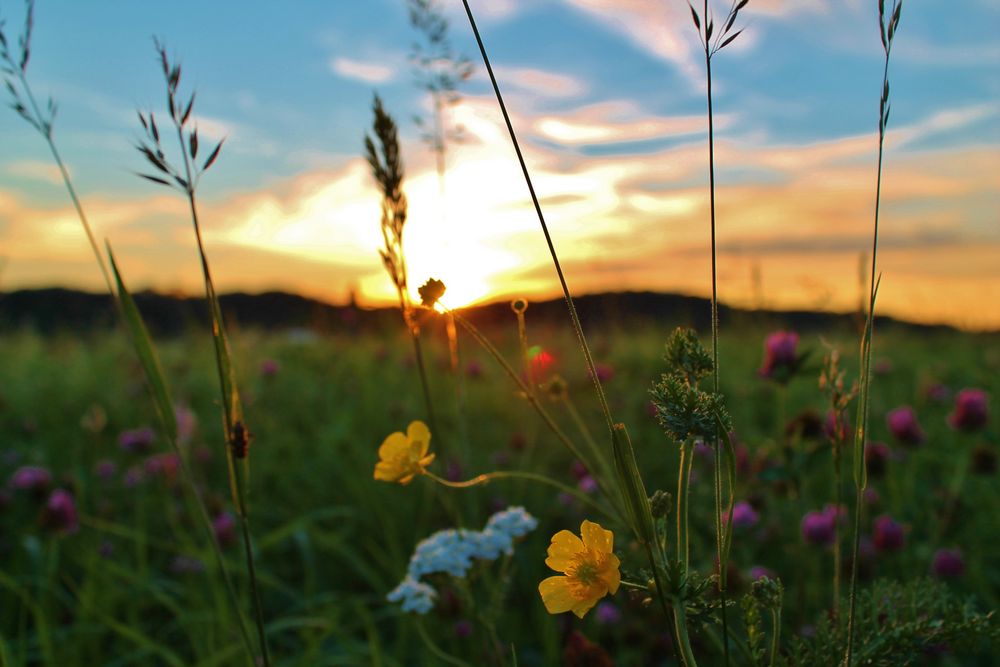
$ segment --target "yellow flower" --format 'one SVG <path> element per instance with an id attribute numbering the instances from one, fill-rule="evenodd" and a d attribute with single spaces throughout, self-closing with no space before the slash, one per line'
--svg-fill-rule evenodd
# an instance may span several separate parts
<path id="1" fill-rule="evenodd" d="M 615 594 L 620 584 L 619 560 L 613 553 L 613 533 L 588 520 L 584 520 L 581 525 L 582 540 L 570 531 L 562 530 L 553 536 L 548 551 L 548 557 L 545 562 L 552 569 L 565 575 L 546 578 L 539 585 L 539 591 L 548 613 L 554 614 L 571 611 L 580 619 L 602 598 L 609 593 Z"/>
<path id="2" fill-rule="evenodd" d="M 406 434 L 395 432 L 386 437 L 378 451 L 380 460 L 375 466 L 374 479 L 407 485 L 417 474 L 424 474 L 424 469 L 435 459 L 435 454 L 428 454 L 431 434 L 427 426 L 421 421 L 414 421 L 409 424 Z"/>

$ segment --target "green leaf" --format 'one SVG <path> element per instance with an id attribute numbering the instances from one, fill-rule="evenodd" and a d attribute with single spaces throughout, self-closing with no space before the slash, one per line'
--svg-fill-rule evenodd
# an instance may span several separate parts
<path id="1" fill-rule="evenodd" d="M 139 311 L 120 274 L 110 243 L 105 243 L 116 283 L 117 296 L 121 309 L 123 320 L 127 327 L 153 397 L 156 409 L 169 440 L 174 441 L 177 437 L 177 427 L 175 414 L 170 392 L 150 336 Z"/>
<path id="2" fill-rule="evenodd" d="M 649 545 L 655 545 L 655 530 L 647 493 L 638 468 L 633 447 L 624 424 L 616 424 L 612 430 L 612 446 L 615 466 L 620 488 L 625 504 L 632 530 L 639 541 Z"/>

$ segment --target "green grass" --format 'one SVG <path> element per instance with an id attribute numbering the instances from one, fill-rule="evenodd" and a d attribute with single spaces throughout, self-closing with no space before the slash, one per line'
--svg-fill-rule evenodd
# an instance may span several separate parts
<path id="1" fill-rule="evenodd" d="M 377 447 L 385 436 L 424 416 L 421 389 L 403 332 L 366 337 L 318 337 L 239 330 L 231 338 L 247 411 L 254 416 L 253 473 L 250 492 L 265 617 L 276 665 L 439 665 L 421 641 L 413 619 L 383 598 L 403 577 L 414 544 L 436 530 L 460 524 L 477 530 L 498 507 L 523 504 L 541 525 L 516 548 L 497 630 L 504 644 L 515 644 L 519 665 L 557 664 L 567 619 L 547 615 L 537 592 L 549 537 L 562 528 L 577 529 L 584 513 L 560 502 L 550 487 L 503 479 L 465 491 L 441 490 L 422 478 L 405 487 L 372 480 Z M 177 485 L 154 480 L 126 489 L 121 473 L 144 458 L 119 450 L 118 432 L 157 421 L 128 342 L 116 335 L 77 337 L 10 333 L 0 337 L 0 478 L 7 479 L 20 464 L 41 464 L 52 469 L 56 485 L 75 490 L 82 526 L 75 535 L 53 536 L 37 526 L 41 503 L 9 488 L 0 517 L 0 652 L 11 665 L 244 664 L 238 628 L 208 549 Z M 981 435 L 957 435 L 944 421 L 952 406 L 928 400 L 925 388 L 938 381 L 955 390 L 972 385 L 1000 397 L 1000 339 L 997 335 L 881 330 L 875 344 L 875 365 L 889 361 L 892 369 L 873 378 L 872 438 L 888 441 L 884 412 L 902 403 L 915 406 L 928 437 L 924 446 L 891 463 L 889 477 L 871 482 L 882 498 L 863 521 L 885 512 L 908 525 L 907 546 L 901 553 L 876 556 L 866 574 L 903 580 L 925 575 L 937 547 L 961 546 L 968 572 L 951 585 L 990 610 L 998 607 L 1000 547 L 994 539 L 995 476 L 968 475 L 957 520 L 938 538 L 943 491 L 974 445 L 998 446 L 996 417 Z M 802 544 L 800 517 L 832 500 L 830 449 L 821 441 L 780 444 L 781 424 L 805 409 L 826 412 L 816 379 L 823 348 L 818 334 L 803 334 L 802 347 L 814 349 L 805 371 L 784 390 L 756 376 L 766 329 L 749 322 L 721 330 L 722 389 L 751 459 L 782 462 L 764 474 L 740 474 L 737 498 L 755 500 L 762 522 L 735 538 L 731 563 L 744 574 L 755 564 L 775 570 L 785 583 L 785 637 L 817 622 L 830 603 L 831 552 Z M 478 360 L 485 373 L 467 381 L 468 444 L 460 445 L 445 339 L 431 328 L 427 347 L 431 383 L 448 449 L 438 449 L 433 469 L 441 475 L 453 460 L 466 478 L 497 469 L 531 470 L 572 485 L 571 460 L 497 366 L 465 340 L 466 358 Z M 673 489 L 678 455 L 647 412 L 648 388 L 663 369 L 662 344 L 670 331 L 649 326 L 595 329 L 590 338 L 596 360 L 615 368 L 606 388 L 616 416 L 628 425 L 648 490 Z M 210 452 L 209 460 L 194 465 L 212 514 L 229 507 L 224 451 L 218 435 L 217 379 L 209 340 L 196 333 L 160 344 L 162 362 L 178 403 L 189 404 L 200 420 L 189 448 Z M 628 610 L 620 625 L 600 626 L 594 613 L 574 624 L 627 665 L 666 660 L 662 618 L 621 591 L 613 601 Z M 584 418 L 595 434 L 603 434 L 602 419 L 570 331 L 531 325 L 531 342 L 550 349 Z M 474 617 L 458 590 L 426 617 L 428 631 L 440 648 L 485 665 L 486 632 L 476 624 L 470 638 L 458 638 L 454 624 Z M 711 467 L 698 459 L 692 491 L 692 557 L 700 572 L 710 572 L 715 553 Z M 477 567 L 472 595 L 481 602 L 500 576 L 499 562 Z M 607 526 L 616 531 L 627 578 L 636 581 L 643 557 L 624 542 L 625 526 Z M 489 334 L 511 360 L 518 359 L 514 315 L 509 326 Z M 826 337 L 841 347 L 853 378 L 856 333 L 846 331 Z M 107 426 L 97 434 L 82 429 L 81 418 L 96 404 L 107 414 Z M 238 588 L 247 587 L 240 548 L 236 544 L 225 550 Z M 176 575 L 170 563 L 180 554 L 201 559 L 206 571 Z M 104 457 L 118 462 L 119 472 L 107 483 L 93 474 L 94 464 Z M 556 405 L 550 407 L 566 431 L 580 440 L 569 414 Z M 281 363 L 273 378 L 256 372 L 268 357 Z M 696 652 L 712 652 L 708 637 L 695 626 Z M 509 446 L 516 435 L 528 442 L 521 452 Z M 114 547 L 110 558 L 98 553 L 105 541 Z M 150 453 L 166 453 L 162 439 Z"/>

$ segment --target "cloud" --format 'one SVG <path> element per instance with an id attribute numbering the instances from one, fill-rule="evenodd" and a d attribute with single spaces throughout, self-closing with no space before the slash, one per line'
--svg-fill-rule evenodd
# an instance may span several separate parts
<path id="1" fill-rule="evenodd" d="M 371 84 L 381 84 L 392 80 L 395 76 L 395 68 L 383 63 L 370 61 L 363 61 L 342 57 L 335 57 L 329 62 L 329 67 L 332 72 L 346 78 L 360 81 Z"/>
<path id="2" fill-rule="evenodd" d="M 587 145 L 660 139 L 707 133 L 707 121 L 704 115 L 663 117 L 645 114 L 635 103 L 625 100 L 616 100 L 589 105 L 563 114 L 542 116 L 534 121 L 533 127 L 542 136 L 568 145 Z M 724 114 L 718 114 L 715 119 L 717 128 L 722 129 L 730 124 L 732 117 Z"/>
<path id="3" fill-rule="evenodd" d="M 4 166 L 4 171 L 8 174 L 14 177 L 25 178 L 44 182 L 52 184 L 62 184 L 62 177 L 58 167 L 53 164 L 46 162 L 30 160 L 24 160 L 10 163 Z"/>
<path id="4" fill-rule="evenodd" d="M 519 92 L 526 93 L 539 97 L 557 99 L 578 97 L 588 91 L 588 86 L 583 82 L 574 76 L 533 68 L 522 68 L 499 66 L 494 68 L 499 84 L 505 89 L 509 87 Z M 482 77 L 487 76 L 483 72 Z"/>

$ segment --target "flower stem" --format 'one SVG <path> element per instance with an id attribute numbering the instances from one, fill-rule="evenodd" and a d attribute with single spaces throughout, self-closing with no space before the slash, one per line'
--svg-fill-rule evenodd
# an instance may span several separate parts
<path id="1" fill-rule="evenodd" d="M 447 653 L 435 644 L 427 632 L 422 620 L 418 618 L 416 622 L 418 633 L 424 643 L 434 656 L 445 663 L 459 667 L 473 667 L 469 663 Z"/>
<path id="2" fill-rule="evenodd" d="M 496 479 L 523 479 L 537 482 L 551 486 L 571 495 L 612 520 L 619 519 L 611 511 L 584 493 L 541 474 L 521 471 L 496 471 L 480 475 L 465 481 L 457 482 L 449 481 L 424 469 L 424 474 L 437 483 L 450 488 L 461 489 L 470 488 L 484 484 Z"/>

